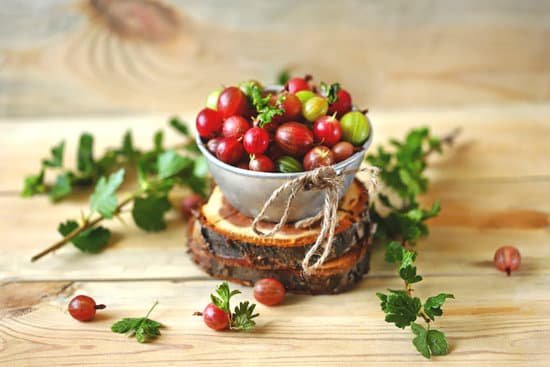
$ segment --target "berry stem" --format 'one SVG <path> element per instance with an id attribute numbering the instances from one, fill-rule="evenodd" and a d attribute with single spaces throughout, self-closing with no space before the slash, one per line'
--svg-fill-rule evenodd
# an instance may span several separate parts
<path id="1" fill-rule="evenodd" d="M 31 262 L 35 262 L 44 256 L 62 247 L 83 232 L 88 229 L 92 228 L 98 224 L 105 219 L 102 215 L 92 220 L 85 219 L 83 224 L 71 232 L 66 236 L 62 239 L 51 246 L 45 249 L 31 258 Z M 123 207 L 135 199 L 135 197 L 141 194 L 142 190 L 139 190 L 134 193 L 121 202 L 117 207 L 115 211 L 115 215 L 119 213 Z"/>
<path id="2" fill-rule="evenodd" d="M 149 310 L 145 316 L 145 318 L 148 318 L 151 313 L 154 309 L 159 303 L 158 300 L 156 301 L 155 302 Z"/>
<path id="3" fill-rule="evenodd" d="M 95 308 L 96 310 L 101 309 L 105 309 L 106 307 L 106 305 L 102 304 L 98 304 L 100 305 L 96 305 Z"/>

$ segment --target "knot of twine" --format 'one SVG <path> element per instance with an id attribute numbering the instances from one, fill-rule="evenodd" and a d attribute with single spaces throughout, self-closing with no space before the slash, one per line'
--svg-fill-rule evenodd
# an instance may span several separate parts
<path id="1" fill-rule="evenodd" d="M 311 226 L 322 218 L 321 229 L 315 242 L 306 254 L 302 262 L 302 267 L 305 273 L 309 273 L 323 264 L 331 252 L 333 239 L 338 220 L 339 191 L 344 187 L 344 179 L 346 175 L 365 171 L 370 173 L 369 200 L 373 195 L 377 185 L 378 167 L 368 167 L 357 170 L 349 170 L 338 173 L 332 166 L 318 168 L 283 184 L 273 192 L 259 213 L 252 222 L 252 228 L 255 233 L 262 236 L 270 236 L 278 232 L 286 223 L 293 200 L 300 191 L 319 190 L 325 193 L 323 209 L 317 215 L 295 222 L 295 228 L 306 228 Z M 288 190 L 289 192 L 283 213 L 279 221 L 271 230 L 265 232 L 259 231 L 258 226 L 266 211 L 281 194 Z M 316 262 L 310 265 L 311 258 L 317 253 L 320 248 L 324 249 Z"/>

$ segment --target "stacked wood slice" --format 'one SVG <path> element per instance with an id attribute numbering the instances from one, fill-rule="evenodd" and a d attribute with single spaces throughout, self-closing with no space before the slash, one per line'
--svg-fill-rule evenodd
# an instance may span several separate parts
<path id="1" fill-rule="evenodd" d="M 190 225 L 188 248 L 194 262 L 211 276 L 250 285 L 260 278 L 273 277 L 281 281 L 288 292 L 319 294 L 330 294 L 342 292 L 349 289 L 362 279 L 368 270 L 369 252 L 373 228 L 368 216 L 368 193 L 361 181 L 355 180 L 341 201 L 338 213 L 338 223 L 330 255 L 324 264 L 306 275 L 302 270 L 302 261 L 306 253 L 315 242 L 319 231 L 318 225 L 308 229 L 296 229 L 293 224 L 286 224 L 282 230 L 272 236 L 267 237 L 256 234 L 251 227 L 252 219 L 245 216 L 232 207 L 225 199 L 219 188 L 215 188 L 207 203 L 201 208 L 199 216 Z M 259 227 L 264 231 L 272 228 L 275 224 L 265 222 Z"/>

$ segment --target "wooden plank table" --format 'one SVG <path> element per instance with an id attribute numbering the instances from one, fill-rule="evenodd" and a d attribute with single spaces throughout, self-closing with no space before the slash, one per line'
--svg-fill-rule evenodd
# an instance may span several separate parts
<path id="1" fill-rule="evenodd" d="M 132 127 L 138 144 L 145 147 L 154 131 L 163 126 L 165 116 L 148 116 L 101 119 L 4 120 L 0 124 L 0 231 L 2 235 L 0 265 L 0 366 L 144 365 L 153 366 L 188 365 L 303 365 L 431 365 L 413 349 L 411 334 L 384 322 L 375 292 L 401 286 L 392 266 L 383 262 L 383 249 L 375 247 L 370 272 L 357 289 L 338 296 L 289 296 L 283 306 L 270 308 L 259 305 L 258 328 L 249 333 L 217 333 L 207 328 L 192 312 L 203 308 L 217 282 L 199 271 L 186 255 L 184 224 L 175 214 L 170 218 L 167 232 L 146 235 L 130 224 L 108 223 L 118 240 L 99 255 L 86 255 L 69 246 L 31 265 L 29 256 L 58 238 L 55 229 L 59 221 L 76 215 L 85 205 L 86 194 L 52 206 L 45 197 L 26 199 L 18 197 L 23 175 L 35 172 L 40 159 L 62 138 L 68 140 L 67 153 L 70 158 L 79 132 L 90 131 L 97 137 L 99 148 L 115 144 L 126 129 Z M 550 105 L 497 105 L 451 109 L 394 110 L 372 111 L 377 143 L 385 143 L 390 136 L 400 137 L 410 128 L 424 123 L 440 134 L 460 125 L 464 129 L 457 146 L 432 162 L 430 192 L 421 199 L 427 204 L 440 197 L 443 209 L 441 215 L 430 222 L 431 235 L 419 242 L 418 270 L 426 279 L 415 289 L 421 298 L 443 290 L 454 293 L 457 299 L 445 305 L 446 316 L 435 324 L 449 336 L 450 354 L 436 359 L 439 366 L 466 365 L 546 366 L 550 364 L 550 264 L 550 229 Z M 167 325 L 160 339 L 145 345 L 109 331 L 109 326 L 120 317 L 141 316 L 156 299 L 161 302 L 153 317 Z M 91 323 L 78 323 L 66 312 L 67 301 L 77 293 L 86 293 L 109 306 Z M 508 278 L 492 266 L 493 250 L 508 243 L 519 247 L 524 259 L 520 270 Z M 247 300 L 252 297 L 250 288 L 238 286 Z M 168 134 L 168 141 L 176 141 L 174 134 Z"/>

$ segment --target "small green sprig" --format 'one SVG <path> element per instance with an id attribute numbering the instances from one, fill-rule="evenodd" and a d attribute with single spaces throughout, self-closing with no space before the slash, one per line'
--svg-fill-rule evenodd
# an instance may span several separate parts
<path id="1" fill-rule="evenodd" d="M 118 321 L 111 326 L 111 331 L 117 333 L 126 334 L 130 337 L 135 337 L 139 343 L 144 343 L 156 338 L 161 335 L 160 328 L 164 327 L 162 324 L 156 321 L 149 319 L 149 317 L 154 308 L 158 305 L 158 301 L 156 301 L 144 317 L 140 318 L 124 318 Z"/>
<path id="2" fill-rule="evenodd" d="M 329 104 L 331 104 L 337 101 L 338 99 L 338 93 L 341 89 L 341 87 L 339 83 L 327 84 L 321 81 L 320 86 L 321 94 L 326 97 Z"/>
<path id="3" fill-rule="evenodd" d="M 216 294 L 211 294 L 211 299 L 213 304 L 230 315 L 230 329 L 238 331 L 246 331 L 254 328 L 256 324 L 253 319 L 259 316 L 259 314 L 254 312 L 256 306 L 255 304 L 251 304 L 247 301 L 243 302 L 236 306 L 233 313 L 231 313 L 230 299 L 234 296 L 241 293 L 239 290 L 230 290 L 229 286 L 227 282 L 222 282 L 216 289 Z"/>
<path id="4" fill-rule="evenodd" d="M 280 107 L 284 100 L 285 96 L 281 94 L 277 98 L 275 104 L 271 103 L 272 94 L 268 94 L 263 98 L 261 89 L 256 83 L 250 83 L 246 85 L 246 93 L 252 106 L 254 107 L 257 112 L 256 118 L 260 127 L 262 127 L 270 123 L 275 116 L 284 114 L 284 110 Z"/>
<path id="5" fill-rule="evenodd" d="M 95 183 L 94 191 L 90 197 L 88 214 L 82 214 L 79 220 L 73 218 L 59 224 L 58 231 L 64 238 L 31 258 L 32 262 L 70 242 L 83 252 L 94 253 L 100 252 L 109 242 L 112 232 L 99 224 L 107 219 L 118 218 L 124 209 L 132 204 L 131 214 L 135 224 L 140 228 L 148 232 L 164 230 L 166 226 L 164 215 L 172 208 L 167 196 L 174 186 L 188 186 L 194 191 L 206 195 L 209 186 L 208 182 L 206 164 L 203 157 L 197 154 L 180 155 L 176 150 L 165 148 L 163 144 L 163 133 L 156 133 L 154 139 L 154 150 L 137 153 L 126 133 L 123 146 L 119 151 L 125 151 L 127 156 L 133 155 L 138 181 L 137 187 L 119 201 L 117 193 L 124 181 L 126 169 L 120 168 L 109 175 L 101 176 Z M 78 155 L 83 158 L 78 169 L 95 171 L 98 166 L 89 149 L 79 149 Z M 60 165 L 63 161 L 59 157 L 63 149 L 58 145 L 51 150 L 56 152 L 46 165 Z M 177 120 L 172 119 L 170 124 L 183 134 L 187 136 L 186 126 Z M 184 149 L 188 151 L 189 144 L 184 144 Z M 117 165 L 109 165 L 109 171 Z M 88 148 L 90 143 L 84 143 Z"/>
<path id="6" fill-rule="evenodd" d="M 381 302 L 381 309 L 386 315 L 384 320 L 400 328 L 410 327 L 414 335 L 413 344 L 426 359 L 434 355 L 442 355 L 448 352 L 448 344 L 444 333 L 430 327 L 431 323 L 443 313 L 442 307 L 446 300 L 455 297 L 449 293 L 442 293 L 428 298 L 423 302 L 413 295 L 412 285 L 424 280 L 417 272 L 415 264 L 417 253 L 409 248 L 417 239 L 428 234 L 428 228 L 425 221 L 439 214 L 440 208 L 439 201 L 434 202 L 431 208 L 421 208 L 417 197 L 428 189 L 428 180 L 424 173 L 427 166 L 426 158 L 433 152 L 441 153 L 444 145 L 452 145 L 459 131 L 456 131 L 442 139 L 432 136 L 427 128 L 421 128 L 410 131 L 403 142 L 391 140 L 392 151 L 379 147 L 377 153 L 368 155 L 367 160 L 380 169 L 380 177 L 386 188 L 390 191 L 388 195 L 379 193 L 377 203 L 372 206 L 373 221 L 377 224 L 376 239 L 385 243 L 385 261 L 399 265 L 397 271 L 404 284 L 404 289 L 398 290 L 388 289 L 388 293 L 376 293 Z M 425 327 L 415 322 L 418 318 L 424 321 Z"/>

